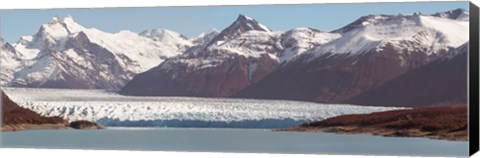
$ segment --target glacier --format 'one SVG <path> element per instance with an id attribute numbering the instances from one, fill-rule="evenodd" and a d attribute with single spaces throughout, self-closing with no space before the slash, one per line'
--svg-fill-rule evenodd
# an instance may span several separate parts
<path id="1" fill-rule="evenodd" d="M 32 110 L 44 116 L 60 116 L 69 121 L 82 120 L 94 121 L 105 126 L 138 127 L 213 127 L 217 128 L 221 127 L 232 128 L 282 128 L 294 126 L 307 122 L 320 120 L 331 117 L 347 114 L 357 114 L 400 109 L 404 109 L 397 107 L 363 106 L 339 104 L 325 104 L 309 102 L 278 100 L 241 99 L 223 98 L 170 97 L 144 97 L 124 96 L 112 91 L 104 90 L 55 89 L 25 88 L 18 88 L 4 87 L 3 90 L 10 98 L 21 106 Z"/>

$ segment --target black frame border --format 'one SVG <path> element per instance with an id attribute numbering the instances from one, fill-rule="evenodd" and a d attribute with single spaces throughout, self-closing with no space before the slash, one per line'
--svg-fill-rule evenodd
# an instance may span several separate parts
<path id="1" fill-rule="evenodd" d="M 470 35 L 469 42 L 469 77 L 469 91 L 468 95 L 469 101 L 469 120 L 468 124 L 469 128 L 469 155 L 471 156 L 479 151 L 479 134 L 480 136 L 479 127 L 479 88 L 480 90 L 479 83 L 479 8 L 474 3 L 470 2 L 469 9 L 470 16 L 469 19 L 469 31 Z"/>

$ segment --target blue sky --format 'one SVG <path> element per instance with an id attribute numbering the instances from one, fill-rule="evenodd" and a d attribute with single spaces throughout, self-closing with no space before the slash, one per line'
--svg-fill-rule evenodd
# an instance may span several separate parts
<path id="1" fill-rule="evenodd" d="M 62 17 L 70 15 L 79 23 L 87 28 L 94 27 L 104 31 L 113 33 L 122 30 L 130 30 L 134 32 L 140 32 L 147 29 L 158 28 L 164 28 L 179 32 L 188 37 L 196 36 L 213 28 L 222 29 L 228 26 L 237 18 L 238 14 L 243 14 L 253 18 L 275 31 L 283 31 L 298 27 L 310 27 L 326 31 L 330 31 L 341 27 L 351 22 L 364 15 L 375 14 L 410 14 L 418 11 L 425 14 L 430 14 L 459 8 L 468 9 L 468 2 L 426 2 L 404 3 L 369 3 L 335 4 L 264 5 L 254 6 L 212 6 L 190 7 L 158 7 L 136 8 L 104 8 L 82 9 L 59 9 L 37 10 L 0 10 L 0 36 L 10 43 L 17 41 L 21 36 L 28 35 L 32 35 L 37 32 L 41 25 L 50 21 L 53 16 L 57 16 Z"/>

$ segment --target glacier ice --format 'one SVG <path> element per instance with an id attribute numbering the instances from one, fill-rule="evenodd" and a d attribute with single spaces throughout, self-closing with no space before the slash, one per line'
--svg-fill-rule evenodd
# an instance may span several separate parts
<path id="1" fill-rule="evenodd" d="M 319 120 L 339 115 L 348 114 L 352 114 L 367 113 L 397 109 L 396 107 L 383 107 L 363 106 L 336 104 L 324 104 L 308 102 L 277 100 L 240 99 L 218 98 L 172 97 L 142 97 L 124 96 L 104 90 L 88 90 L 54 89 L 16 88 L 3 88 L 4 91 L 10 98 L 21 106 L 32 110 L 46 116 L 60 116 L 70 121 L 79 120 L 85 120 L 94 121 L 106 126 L 147 127 L 225 127 L 252 128 L 280 128 L 298 125 L 305 122 Z"/>

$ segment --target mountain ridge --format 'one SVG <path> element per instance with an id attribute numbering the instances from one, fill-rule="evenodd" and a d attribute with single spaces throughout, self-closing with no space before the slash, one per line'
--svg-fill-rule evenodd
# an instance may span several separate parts
<path id="1" fill-rule="evenodd" d="M 136 74 L 144 71 L 157 65 L 167 58 L 180 54 L 185 49 L 191 45 L 187 39 L 176 38 L 179 40 L 177 41 L 162 42 L 150 37 L 145 37 L 129 31 L 122 31 L 112 34 L 100 31 L 94 28 L 86 28 L 75 22 L 70 15 L 62 19 L 55 17 L 46 24 L 42 25 L 37 33 L 32 36 L 25 36 L 19 41 L 13 45 L 19 53 L 23 64 L 19 64 L 20 70 L 14 73 L 18 74 L 6 84 L 10 86 L 31 87 L 70 88 L 88 88 L 119 89 Z M 84 73 L 88 73 L 97 74 L 94 76 L 90 76 Z M 167 31 L 171 34 L 175 34 L 173 31 Z M 70 71 L 81 72 L 79 73 L 71 73 Z"/>
<path id="2" fill-rule="evenodd" d="M 284 32 L 271 32 L 255 30 L 250 30 L 225 41 L 217 45 L 208 45 L 202 49 L 195 51 L 194 55 L 183 56 L 182 59 L 172 58 L 167 60 L 168 66 L 164 65 L 150 70 L 171 70 L 169 71 L 150 71 L 140 74 L 141 78 L 134 78 L 120 93 L 127 95 L 170 95 L 169 91 L 182 89 L 173 95 L 187 96 L 216 97 L 232 97 L 266 99 L 283 99 L 320 102 L 325 103 L 341 103 L 372 88 L 380 86 L 393 79 L 448 55 L 451 50 L 455 49 L 468 40 L 463 35 L 468 33 L 468 23 L 461 20 L 452 20 L 450 16 L 439 17 L 415 13 L 410 15 L 373 15 L 365 16 L 352 23 L 359 27 L 352 27 L 338 31 L 326 32 L 308 28 L 297 28 Z M 235 82 L 225 85 L 241 85 L 234 88 L 226 88 L 230 92 L 207 92 L 209 88 L 221 85 L 228 77 L 222 77 L 217 81 L 214 76 L 229 76 L 223 74 L 237 75 Z M 199 58 L 215 62 L 206 66 L 197 65 L 192 67 L 185 67 L 192 71 L 181 73 L 174 73 L 188 65 L 179 61 L 199 60 Z M 262 72 L 263 77 L 250 82 L 250 73 L 255 71 L 255 64 L 262 63 L 270 61 L 267 71 Z M 238 71 L 226 71 L 224 67 L 230 68 L 224 63 L 234 63 L 241 62 L 237 67 Z M 257 43 L 268 44 L 251 46 L 249 41 L 255 41 L 248 36 L 255 36 Z M 229 53 L 236 54 L 236 47 L 241 47 L 239 54 L 245 57 L 241 59 Z M 253 53 L 252 49 L 243 48 L 253 48 L 260 51 L 259 55 L 245 54 L 245 52 Z M 438 23 L 450 26 L 454 31 L 438 27 Z M 193 81 L 186 81 L 181 78 L 191 78 Z M 217 84 L 207 81 L 213 78 Z M 180 86 L 169 87 L 175 83 Z M 235 26 L 236 21 L 230 26 Z M 275 49 L 264 49 L 269 47 Z M 219 73 L 216 69 L 223 71 Z M 191 84 L 197 82 L 201 84 Z"/>
<path id="3" fill-rule="evenodd" d="M 428 15 L 417 13 L 406 15 L 371 15 L 363 16 L 349 24 L 330 32 L 304 27 L 295 28 L 285 31 L 273 31 L 253 18 L 241 14 L 227 27 L 221 31 L 213 30 L 188 39 L 179 33 L 164 29 L 152 29 L 137 33 L 126 31 L 111 34 L 92 28 L 87 29 L 74 21 L 70 15 L 62 19 L 55 16 L 50 22 L 41 26 L 38 32 L 32 36 L 25 36 L 12 46 L 19 62 L 13 62 L 12 69 L 22 69 L 11 74 L 2 74 L 2 81 L 9 86 L 38 87 L 122 89 L 120 93 L 126 95 L 149 95 L 223 97 L 238 97 L 272 99 L 286 99 L 333 103 L 339 103 L 345 101 L 407 73 L 435 61 L 451 55 L 451 51 L 468 41 L 468 10 L 457 9 Z"/>

